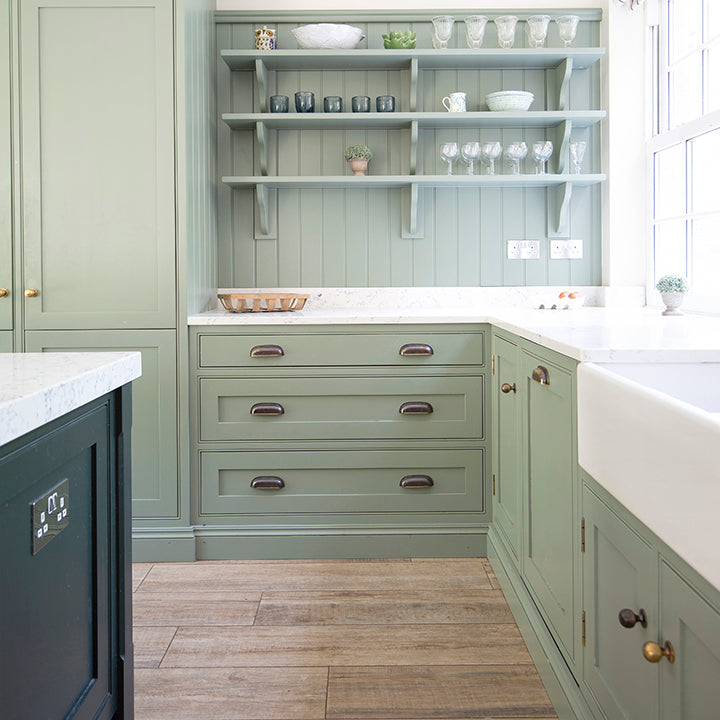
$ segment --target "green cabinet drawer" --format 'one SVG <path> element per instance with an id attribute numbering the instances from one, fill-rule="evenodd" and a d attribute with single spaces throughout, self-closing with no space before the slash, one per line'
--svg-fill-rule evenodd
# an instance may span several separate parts
<path id="1" fill-rule="evenodd" d="M 483 378 L 479 376 L 467 377 L 357 377 L 260 379 L 200 378 L 199 385 L 200 441 L 241 440 L 467 438 L 481 439 L 483 435 Z M 404 414 L 401 410 L 415 410 L 407 404 L 416 404 L 432 412 Z M 274 409 L 282 414 L 264 414 Z"/>
<path id="2" fill-rule="evenodd" d="M 258 452 L 215 451 L 201 453 L 200 514 L 205 516 L 262 513 L 315 513 L 483 511 L 483 450 L 473 450 L 428 450 L 414 451 L 392 450 L 370 450 L 355 452 L 329 451 Z M 270 488 L 251 487 L 257 478 Z"/>
<path id="3" fill-rule="evenodd" d="M 324 366 L 351 366 L 374 365 L 398 366 L 449 365 L 483 365 L 484 337 L 481 332 L 453 333 L 436 333 L 405 331 L 397 333 L 311 334 L 288 334 L 284 333 L 247 335 L 233 334 L 198 334 L 199 367 L 204 368 L 223 367 Z"/>

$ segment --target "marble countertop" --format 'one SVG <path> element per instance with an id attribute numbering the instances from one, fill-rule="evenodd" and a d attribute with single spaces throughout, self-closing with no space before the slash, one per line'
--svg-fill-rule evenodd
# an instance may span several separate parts
<path id="1" fill-rule="evenodd" d="M 0 445 L 7 443 L 141 376 L 141 356 L 139 352 L 83 352 L 79 353 L 28 353 L 0 354 Z"/>

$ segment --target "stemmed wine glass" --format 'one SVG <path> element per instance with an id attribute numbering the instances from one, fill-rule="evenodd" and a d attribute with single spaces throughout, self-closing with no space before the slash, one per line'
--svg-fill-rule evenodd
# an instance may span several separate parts
<path id="1" fill-rule="evenodd" d="M 537 15 L 527 18 L 527 26 L 529 42 L 529 46 L 535 48 L 543 47 L 547 34 L 549 23 L 551 18 L 547 15 Z"/>
<path id="2" fill-rule="evenodd" d="M 552 154 L 553 150 L 553 145 L 551 141 L 539 141 L 532 144 L 531 157 L 536 161 L 536 174 L 546 174 L 546 163 Z"/>
<path id="3" fill-rule="evenodd" d="M 494 19 L 494 22 L 497 27 L 498 43 L 501 48 L 511 48 L 514 43 L 516 25 L 518 21 L 518 17 L 509 15 L 507 16 L 501 16 Z"/>
<path id="4" fill-rule="evenodd" d="M 556 21 L 560 37 L 563 40 L 564 46 L 569 47 L 572 43 L 576 35 L 579 20 L 581 19 L 576 15 L 565 15 L 556 18 Z"/>
<path id="5" fill-rule="evenodd" d="M 520 162 L 527 154 L 528 149 L 527 144 L 523 141 L 519 142 L 513 142 L 508 145 L 505 150 L 505 157 L 512 167 L 513 174 L 520 174 Z"/>
<path id="6" fill-rule="evenodd" d="M 495 141 L 493 142 L 486 142 L 481 145 L 480 152 L 481 162 L 488 166 L 487 175 L 495 175 L 495 169 L 494 165 L 495 161 L 502 154 L 502 146 L 500 142 Z"/>
<path id="7" fill-rule="evenodd" d="M 584 141 L 576 141 L 569 144 L 569 149 L 574 171 L 578 175 L 581 171 L 581 166 L 586 149 L 587 143 Z"/>
<path id="8" fill-rule="evenodd" d="M 473 168 L 474 160 L 480 155 L 480 144 L 477 142 L 469 142 L 463 144 L 460 148 L 460 155 L 463 161 L 467 166 L 467 174 L 474 175 Z"/>
<path id="9" fill-rule="evenodd" d="M 434 27 L 434 32 L 432 38 L 432 44 L 435 49 L 442 49 L 447 48 L 449 40 L 452 34 L 453 25 L 455 21 L 454 17 L 446 15 L 447 16 L 438 16 L 431 19 Z"/>
<path id="10" fill-rule="evenodd" d="M 482 44 L 485 30 L 488 19 L 486 16 L 480 15 L 474 15 L 463 18 L 466 26 L 467 42 L 468 48 L 480 48 Z"/>
<path id="11" fill-rule="evenodd" d="M 448 175 L 452 175 L 452 164 L 457 159 L 459 152 L 458 142 L 447 142 L 440 145 L 440 155 L 442 160 L 448 163 Z"/>

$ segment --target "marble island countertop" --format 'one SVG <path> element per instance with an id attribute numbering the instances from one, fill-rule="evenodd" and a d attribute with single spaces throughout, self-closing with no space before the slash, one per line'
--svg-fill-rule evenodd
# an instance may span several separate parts
<path id="1" fill-rule="evenodd" d="M 0 445 L 7 443 L 141 376 L 141 356 L 139 352 L 84 352 L 80 353 L 32 353 L 0 354 Z"/>

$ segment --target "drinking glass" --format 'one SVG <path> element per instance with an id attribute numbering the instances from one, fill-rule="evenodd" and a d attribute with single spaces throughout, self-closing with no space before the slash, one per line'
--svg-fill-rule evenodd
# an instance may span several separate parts
<path id="1" fill-rule="evenodd" d="M 434 27 L 434 32 L 432 38 L 432 44 L 435 49 L 440 49 L 447 48 L 449 40 L 452 34 L 452 31 L 455 20 L 453 16 L 438 16 L 431 19 Z"/>
<path id="2" fill-rule="evenodd" d="M 472 142 L 464 143 L 460 148 L 460 155 L 463 161 L 467 166 L 467 174 L 474 175 L 473 168 L 474 160 L 480 155 L 480 143 L 472 141 Z"/>
<path id="3" fill-rule="evenodd" d="M 541 141 L 533 143 L 531 151 L 531 157 L 536 161 L 536 174 L 546 174 L 546 163 L 552 154 L 553 150 L 553 145 L 551 141 Z"/>
<path id="4" fill-rule="evenodd" d="M 494 165 L 495 161 L 502 154 L 502 146 L 500 142 L 494 141 L 496 142 L 489 142 L 481 144 L 480 153 L 481 162 L 488 166 L 487 175 L 495 175 L 495 169 Z"/>
<path id="5" fill-rule="evenodd" d="M 576 35 L 578 23 L 580 19 L 578 15 L 565 15 L 556 18 L 559 34 L 564 43 L 564 46 L 569 47 L 574 39 Z"/>
<path id="6" fill-rule="evenodd" d="M 452 165 L 458 156 L 459 150 L 457 142 L 449 142 L 440 144 L 440 155 L 442 160 L 448 163 L 448 175 L 452 175 Z"/>
<path id="7" fill-rule="evenodd" d="M 581 165 L 583 160 L 587 145 L 586 141 L 576 141 L 574 142 L 570 142 L 569 147 L 571 159 L 574 171 L 578 175 L 581 171 Z"/>
<path id="8" fill-rule="evenodd" d="M 549 23 L 551 18 L 547 15 L 537 15 L 527 18 L 527 27 L 529 42 L 529 46 L 535 48 L 543 47 L 547 34 Z"/>
<path id="9" fill-rule="evenodd" d="M 527 145 L 524 141 L 511 143 L 505 148 L 505 157 L 511 165 L 513 174 L 520 174 L 520 162 L 527 154 L 528 149 Z"/>
<path id="10" fill-rule="evenodd" d="M 484 38 L 484 34 L 488 18 L 482 15 L 475 15 L 464 18 L 466 28 L 467 40 L 467 46 L 470 48 L 480 48 Z"/>
<path id="11" fill-rule="evenodd" d="M 514 43 L 516 25 L 518 21 L 518 17 L 509 15 L 507 16 L 501 16 L 494 19 L 494 23 L 497 25 L 498 41 L 499 47 L 504 48 L 511 48 Z"/>

